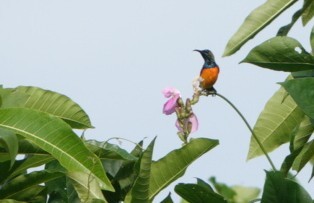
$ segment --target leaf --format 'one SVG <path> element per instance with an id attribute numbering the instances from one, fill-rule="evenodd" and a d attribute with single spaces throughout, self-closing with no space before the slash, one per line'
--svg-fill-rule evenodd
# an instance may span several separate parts
<path id="1" fill-rule="evenodd" d="M 171 193 L 169 193 L 167 197 L 163 200 L 159 203 L 173 203 L 173 200 L 171 198 Z"/>
<path id="2" fill-rule="evenodd" d="M 162 158 L 152 164 L 151 175 L 150 181 L 149 196 L 151 200 L 164 188 L 177 179 L 182 176 L 189 165 L 194 161 L 207 152 L 212 149 L 219 144 L 219 141 L 205 138 L 196 138 L 198 139 L 193 139 L 188 143 L 181 148 L 172 151 Z"/>
<path id="3" fill-rule="evenodd" d="M 311 121 L 309 117 L 305 115 L 300 125 L 295 133 L 293 141 L 293 150 L 296 150 L 303 147 L 306 142 L 308 141 L 314 130 L 314 126 Z"/>
<path id="4" fill-rule="evenodd" d="M 15 161 L 15 157 L 17 156 L 18 152 L 18 141 L 17 137 L 14 132 L 11 131 L 0 127 L 0 146 L 2 146 L 5 148 L 9 155 L 11 161 L 10 166 L 11 167 L 12 167 Z"/>
<path id="5" fill-rule="evenodd" d="M 205 187 L 207 189 L 208 189 L 212 191 L 214 191 L 212 187 L 207 183 L 201 179 L 197 178 L 197 185 L 199 185 Z"/>
<path id="6" fill-rule="evenodd" d="M 314 129 L 314 127 L 309 117 L 305 115 L 304 116 L 304 117 L 300 124 L 292 131 L 291 137 L 290 144 L 289 148 L 291 153 L 287 156 L 286 157 L 282 163 L 280 171 L 286 176 L 287 176 L 289 171 L 291 168 L 293 163 L 296 158 L 300 153 L 302 149 L 309 139 Z"/>
<path id="7" fill-rule="evenodd" d="M 6 180 L 8 177 L 15 169 L 17 167 L 21 164 L 22 161 L 16 160 L 13 166 L 11 167 L 10 168 L 10 163 L 11 163 L 9 159 L 8 161 L 0 162 L 0 185 L 4 184 L 6 181 Z"/>
<path id="8" fill-rule="evenodd" d="M 12 172 L 8 177 L 8 179 L 12 178 L 24 172 L 28 169 L 40 166 L 49 162 L 55 159 L 52 156 L 48 155 L 32 155 L 34 156 L 30 156 L 24 159 L 20 165 L 16 168 Z"/>
<path id="9" fill-rule="evenodd" d="M 1 203 L 28 203 L 24 201 L 17 201 L 13 199 L 3 199 L 2 198 Z"/>
<path id="10" fill-rule="evenodd" d="M 45 113 L 29 109 L 17 108 L 10 108 L 8 109 L 0 109 L 0 127 L 15 131 L 18 134 L 23 136 L 27 139 L 51 154 L 55 158 L 70 172 L 83 172 L 90 173 L 96 177 L 100 182 L 102 188 L 108 190 L 112 191 L 113 187 L 107 177 L 99 159 L 85 147 L 84 143 L 76 135 L 68 125 L 58 118 L 50 116 Z"/>
<path id="11" fill-rule="evenodd" d="M 94 140 L 88 140 L 86 141 L 85 142 L 86 146 L 99 157 L 102 159 L 106 159 L 123 160 L 136 161 L 137 159 L 138 158 L 129 153 L 125 150 L 121 148 L 117 145 L 111 144 L 107 142 L 101 142 Z"/>
<path id="12" fill-rule="evenodd" d="M 1 85 L 0 90 L 1 104 L 1 108 L 19 107 L 23 107 L 25 103 L 29 98 L 30 96 L 27 94 L 22 92 L 18 92 L 11 88 L 9 88 L 3 89 Z"/>
<path id="13" fill-rule="evenodd" d="M 311 31 L 310 40 L 310 42 L 312 51 L 312 55 L 314 55 L 314 25 Z"/>
<path id="14" fill-rule="evenodd" d="M 303 8 L 302 21 L 302 22 L 304 26 L 313 18 L 314 14 L 314 4 L 313 0 L 304 0 Z"/>
<path id="15" fill-rule="evenodd" d="M 125 203 L 144 203 L 149 202 L 149 192 L 151 173 L 152 161 L 152 157 L 155 140 L 157 138 L 154 138 L 154 139 L 149 145 L 140 158 L 139 165 L 139 170 L 138 175 L 135 181 L 133 186 L 125 198 Z"/>
<path id="16" fill-rule="evenodd" d="M 26 188 L 21 192 L 16 194 L 10 198 L 13 198 L 11 199 L 22 200 L 20 201 L 26 200 L 29 202 L 43 202 L 45 201 L 45 197 L 42 196 L 45 196 L 45 187 L 40 185 L 34 185 L 34 186 Z"/>
<path id="17" fill-rule="evenodd" d="M 21 175 L 17 177 L 2 187 L 0 191 L 0 198 L 13 198 L 18 200 L 22 200 L 20 198 L 26 194 L 23 194 L 26 190 L 45 182 L 55 179 L 63 175 L 62 173 L 50 173 L 46 171 L 36 171 L 28 174 L 22 175 Z"/>
<path id="18" fill-rule="evenodd" d="M 209 180 L 213 185 L 218 193 L 223 196 L 226 200 L 230 201 L 235 198 L 236 193 L 233 189 L 225 184 L 216 182 L 216 178 L 215 177 L 211 177 Z"/>
<path id="19" fill-rule="evenodd" d="M 273 70 L 290 72 L 299 71 L 310 70 L 314 69 L 314 56 L 308 53 L 298 41 L 292 38 L 288 37 L 282 37 L 280 36 L 272 38 L 261 44 L 252 49 L 250 52 L 242 62 L 250 63 L 261 67 L 266 68 Z"/>
<path id="20" fill-rule="evenodd" d="M 292 166 L 294 161 L 299 154 L 301 152 L 302 148 L 300 148 L 296 150 L 291 152 L 288 156 L 286 156 L 281 166 L 280 172 L 286 176 L 288 175 L 289 171 L 290 170 Z"/>
<path id="21" fill-rule="evenodd" d="M 137 144 L 130 154 L 133 156 L 137 158 L 137 162 L 133 161 L 123 161 L 118 171 L 113 173 L 114 175 L 113 179 L 110 181 L 118 183 L 118 187 L 114 187 L 120 189 L 119 194 L 120 195 L 112 195 L 112 193 L 108 192 L 105 191 L 104 194 L 107 200 L 110 200 L 109 197 L 118 199 L 122 202 L 125 198 L 125 197 L 133 185 L 138 175 L 138 170 L 134 170 L 136 169 L 135 165 L 139 163 L 139 159 L 142 155 L 143 151 L 142 145 L 143 147 L 143 141 L 141 141 L 141 142 Z"/>
<path id="22" fill-rule="evenodd" d="M 47 191 L 48 199 L 47 203 L 54 202 L 80 202 L 80 200 L 73 186 L 71 179 L 66 176 L 67 172 L 60 164 L 58 161 L 54 160 L 46 164 L 45 167 L 46 171 L 51 172 L 59 172 L 63 173 L 64 176 L 61 177 L 50 181 L 45 183 L 45 186 Z"/>
<path id="23" fill-rule="evenodd" d="M 297 21 L 301 16 L 303 12 L 303 9 L 300 9 L 296 12 L 295 12 L 290 23 L 289 24 L 282 27 L 278 30 L 277 35 L 278 36 L 287 36 L 287 35 L 291 29 L 292 27 Z"/>
<path id="24" fill-rule="evenodd" d="M 296 79 L 299 78 L 310 77 L 314 77 L 314 70 L 308 70 L 304 71 L 300 71 L 294 72 L 291 73 L 292 77 Z"/>
<path id="25" fill-rule="evenodd" d="M 301 151 L 296 158 L 293 163 L 292 168 L 293 169 L 297 171 L 297 172 L 301 171 L 301 170 L 305 165 L 307 163 L 310 161 L 314 154 L 314 140 L 311 141 L 305 144 Z"/>
<path id="26" fill-rule="evenodd" d="M 246 42 L 252 38 L 265 27 L 284 11 L 296 2 L 296 0 L 268 0 L 264 4 L 260 6 L 251 12 L 244 22 L 237 31 L 231 38 L 228 42 L 224 52 L 223 56 L 227 56 L 231 55 L 241 48 Z"/>
<path id="27" fill-rule="evenodd" d="M 303 118 L 304 114 L 300 108 L 296 104 L 290 96 L 286 96 L 286 91 L 281 87 L 269 100 L 266 104 L 263 110 L 259 116 L 253 129 L 254 132 L 263 145 L 267 152 L 271 152 L 282 144 L 289 142 L 289 137 L 293 129 L 299 125 Z M 258 156 L 262 155 L 263 153 L 260 148 L 253 136 L 251 136 L 250 146 L 247 159 L 251 159 Z"/>
<path id="28" fill-rule="evenodd" d="M 289 179 L 284 178 L 284 175 L 279 172 L 275 172 L 271 171 L 273 172 L 266 172 L 266 179 L 263 192 L 262 199 L 261 203 L 312 203 L 312 199 L 308 193 L 302 186 L 295 182 Z"/>
<path id="29" fill-rule="evenodd" d="M 205 187 L 195 184 L 185 184 L 181 183 L 175 186 L 175 192 L 180 195 L 180 196 L 186 200 L 191 203 L 198 203 L 202 202 L 215 203 L 228 203 L 222 196 L 214 192 L 208 188 L 207 190 Z"/>
<path id="30" fill-rule="evenodd" d="M 260 189 L 255 187 L 248 187 L 240 186 L 236 185 L 238 186 L 233 186 L 232 188 L 236 193 L 236 195 L 234 197 L 234 202 L 239 203 L 246 203 L 251 202 L 255 199 L 258 198 L 259 192 L 260 194 Z"/>
<path id="31" fill-rule="evenodd" d="M 312 170 L 310 180 L 309 178 L 309 183 L 311 181 L 314 176 L 314 166 L 312 166 Z"/>
<path id="32" fill-rule="evenodd" d="M 23 139 L 25 138 L 21 136 L 20 135 L 21 139 L 19 139 L 19 147 L 18 152 L 19 154 L 34 155 L 47 155 L 48 153 L 33 143 L 25 139 Z"/>
<path id="33" fill-rule="evenodd" d="M 80 198 L 81 202 L 92 202 L 92 201 L 97 199 L 101 202 L 107 202 L 104 197 L 98 183 L 97 183 L 96 179 L 88 174 L 79 172 L 71 172 L 66 175 L 70 178 L 71 178 L 71 182 L 73 185 Z"/>
<path id="34" fill-rule="evenodd" d="M 60 118 L 67 122 L 71 127 L 81 129 L 92 128 L 90 120 L 88 116 L 82 108 L 76 103 L 66 96 L 49 90 L 45 90 L 40 88 L 34 87 L 20 86 L 15 89 L 18 93 L 25 93 L 31 96 L 29 98 L 25 103 L 23 107 L 28 108 L 34 109 L 51 114 Z"/>
<path id="35" fill-rule="evenodd" d="M 15 161 L 14 165 L 10 168 L 10 167 L 6 162 L 0 165 L 0 175 L 1 173 L 0 179 L 0 183 L 2 182 L 6 182 L 15 177 L 22 174 L 26 173 L 27 169 L 28 169 L 40 166 L 47 163 L 55 158 L 53 158 L 53 157 L 47 154 L 48 155 L 34 155 L 28 156 L 25 158 L 24 159 Z"/>
<path id="36" fill-rule="evenodd" d="M 297 104 L 303 111 L 306 115 L 313 119 L 314 119 L 314 102 L 313 104 L 314 98 L 314 89 L 311 87 L 314 87 L 314 79 L 313 77 L 311 78 L 302 78 L 291 80 L 286 81 L 282 83 L 280 83 L 286 90 Z"/>
<path id="37" fill-rule="evenodd" d="M 76 191 L 72 183 L 70 178 L 66 178 L 66 185 L 67 199 L 69 203 L 72 202 L 78 202 L 76 203 L 80 202 L 80 200 Z"/>

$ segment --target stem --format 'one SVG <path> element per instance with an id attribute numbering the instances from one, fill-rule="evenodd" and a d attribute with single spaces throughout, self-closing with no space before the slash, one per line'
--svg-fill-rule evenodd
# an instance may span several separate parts
<path id="1" fill-rule="evenodd" d="M 124 140 L 129 142 L 133 144 L 142 149 L 143 149 L 142 146 L 139 145 L 139 144 L 127 139 L 118 137 L 113 137 L 111 138 L 110 138 L 104 142 L 106 143 L 110 142 L 109 141 L 114 139 L 119 141 L 120 140 Z"/>
<path id="2" fill-rule="evenodd" d="M 214 94 L 218 96 L 227 102 L 238 114 L 242 119 L 252 134 L 254 138 L 265 155 L 273 170 L 276 171 L 276 169 L 272 161 L 262 144 L 256 135 L 253 131 L 249 124 L 245 118 L 240 111 L 236 108 L 234 104 L 225 97 L 222 95 L 218 93 L 216 93 Z"/>

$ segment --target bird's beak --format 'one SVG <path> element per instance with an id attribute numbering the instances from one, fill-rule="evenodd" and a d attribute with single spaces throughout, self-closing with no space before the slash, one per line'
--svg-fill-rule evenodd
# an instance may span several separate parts
<path id="1" fill-rule="evenodd" d="M 204 51 L 198 50 L 197 49 L 192 51 L 196 51 L 200 53 L 204 60 L 206 60 L 206 55 L 202 52 Z"/>

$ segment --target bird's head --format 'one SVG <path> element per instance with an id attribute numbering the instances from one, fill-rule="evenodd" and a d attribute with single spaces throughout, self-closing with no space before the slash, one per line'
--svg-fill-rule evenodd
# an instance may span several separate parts
<path id="1" fill-rule="evenodd" d="M 193 50 L 199 52 L 201 54 L 205 61 L 210 61 L 214 62 L 215 60 L 213 53 L 209 50 L 207 49 L 203 50 Z"/>

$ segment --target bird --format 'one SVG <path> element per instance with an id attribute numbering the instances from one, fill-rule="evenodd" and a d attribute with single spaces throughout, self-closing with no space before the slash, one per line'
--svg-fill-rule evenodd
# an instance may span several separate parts
<path id="1" fill-rule="evenodd" d="M 213 86 L 216 82 L 218 78 L 219 72 L 220 70 L 218 65 L 216 64 L 215 59 L 213 53 L 209 50 L 208 49 L 202 50 L 197 50 L 197 49 L 193 51 L 195 51 L 199 52 L 203 58 L 204 59 L 204 63 L 200 72 L 200 83 L 199 85 L 202 90 L 208 94 L 216 94 L 217 92 Z"/>

